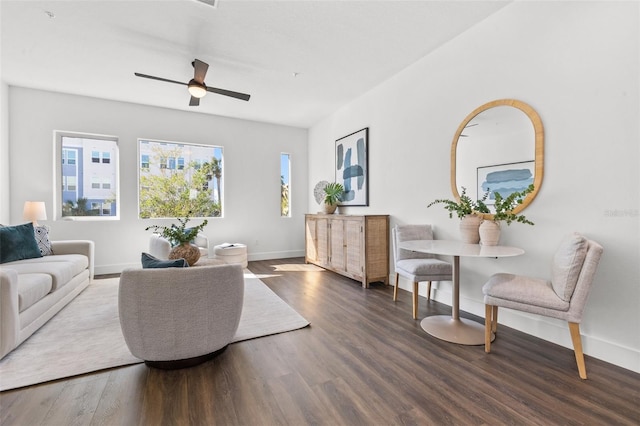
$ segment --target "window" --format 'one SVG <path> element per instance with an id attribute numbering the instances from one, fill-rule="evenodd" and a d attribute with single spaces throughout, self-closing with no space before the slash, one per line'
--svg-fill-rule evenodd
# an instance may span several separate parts
<path id="1" fill-rule="evenodd" d="M 68 191 L 76 191 L 77 189 L 77 178 L 74 176 L 65 176 L 65 181 L 63 187 Z"/>
<path id="2" fill-rule="evenodd" d="M 73 218 L 77 220 L 91 219 L 92 216 L 99 216 L 103 219 L 118 219 L 119 215 L 118 160 L 118 141 L 116 137 L 109 136 L 63 132 L 56 132 L 56 201 L 55 210 L 56 218 Z M 108 208 L 103 207 L 108 204 Z"/>
<path id="3" fill-rule="evenodd" d="M 192 217 L 222 217 L 223 183 L 223 148 L 216 146 L 187 144 L 175 142 L 164 142 L 139 139 L 139 148 L 140 167 L 139 174 L 139 218 L 168 218 L 183 217 L 188 214 Z"/>
<path id="4" fill-rule="evenodd" d="M 290 204 L 291 200 L 290 195 L 290 155 L 282 152 L 280 159 L 280 169 L 281 173 L 280 180 L 280 185 L 281 189 L 280 200 L 281 216 L 286 217 L 291 217 L 291 213 Z"/>
<path id="5" fill-rule="evenodd" d="M 77 150 L 73 149 L 64 149 L 62 153 L 62 164 L 65 165 L 76 165 Z"/>

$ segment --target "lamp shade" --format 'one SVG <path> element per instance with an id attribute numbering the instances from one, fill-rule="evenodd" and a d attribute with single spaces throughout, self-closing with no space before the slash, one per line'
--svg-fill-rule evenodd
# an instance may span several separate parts
<path id="1" fill-rule="evenodd" d="M 46 220 L 47 218 L 46 210 L 45 206 L 45 202 L 41 201 L 26 201 L 24 205 L 23 214 L 23 219 L 33 222 L 34 225 L 38 225 L 37 220 Z"/>

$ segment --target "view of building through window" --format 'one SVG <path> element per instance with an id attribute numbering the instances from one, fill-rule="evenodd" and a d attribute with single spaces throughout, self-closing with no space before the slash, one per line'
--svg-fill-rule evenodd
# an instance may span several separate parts
<path id="1" fill-rule="evenodd" d="M 223 147 L 147 140 L 139 139 L 139 218 L 150 218 L 197 217 L 222 217 L 223 183 Z"/>
<path id="2" fill-rule="evenodd" d="M 58 192 L 61 203 L 61 217 L 99 216 L 118 217 L 118 143 L 117 138 L 92 135 L 87 135 L 57 132 L 56 140 L 59 153 L 60 169 L 58 187 L 62 189 Z"/>
<path id="3" fill-rule="evenodd" d="M 280 162 L 281 174 L 281 216 L 287 217 L 291 217 L 290 200 L 290 155 L 288 154 L 282 153 Z"/>

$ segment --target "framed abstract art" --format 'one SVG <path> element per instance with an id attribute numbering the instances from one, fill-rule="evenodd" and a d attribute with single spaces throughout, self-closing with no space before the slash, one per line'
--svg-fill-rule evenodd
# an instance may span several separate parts
<path id="1" fill-rule="evenodd" d="M 368 206 L 368 128 L 364 128 L 339 139 L 335 143 L 335 182 L 340 183 L 344 186 L 345 190 L 340 206 Z"/>

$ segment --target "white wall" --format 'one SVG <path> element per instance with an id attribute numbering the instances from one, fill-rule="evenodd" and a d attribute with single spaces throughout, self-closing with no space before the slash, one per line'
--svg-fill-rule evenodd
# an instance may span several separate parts
<path id="1" fill-rule="evenodd" d="M 639 168 L 640 66 L 640 11 L 638 2 L 515 2 L 309 129 L 309 186 L 320 180 L 333 180 L 334 140 L 366 126 L 370 129 L 369 159 L 370 207 L 348 207 L 347 213 L 390 213 L 391 225 L 409 223 L 432 223 L 438 239 L 458 239 L 458 221 L 449 219 L 446 211 L 439 206 L 425 208 L 435 198 L 451 198 L 449 160 L 451 141 L 459 124 L 473 109 L 490 100 L 513 97 L 532 105 L 541 116 L 545 130 L 544 180 L 537 197 L 523 213 L 537 225 L 513 224 L 503 230 L 501 244 L 523 247 L 527 254 L 517 258 L 491 259 L 461 259 L 461 308 L 484 317 L 481 287 L 491 274 L 501 271 L 548 277 L 551 257 L 562 236 L 576 230 L 603 244 L 605 250 L 581 327 L 585 353 L 640 373 L 640 181 Z M 500 322 L 571 348 L 566 323 L 504 310 Z M 450 304 L 450 283 L 440 283 L 436 294 L 437 300 Z M 309 193 L 309 211 L 318 209 Z M 400 284 L 408 290 L 407 281 Z"/>
<path id="2" fill-rule="evenodd" d="M 150 231 L 143 230 L 150 224 L 171 224 L 176 220 L 140 220 L 137 213 L 137 173 L 138 167 L 137 138 L 144 138 L 224 146 L 225 192 L 224 218 L 210 218 L 205 230 L 211 246 L 225 242 L 247 243 L 250 260 L 300 256 L 304 255 L 304 216 L 307 199 L 307 130 L 303 129 L 145 106 L 15 87 L 9 87 L 10 171 L 10 219 L 13 224 L 22 222 L 22 207 L 25 200 L 45 200 L 49 220 L 41 223 L 51 226 L 51 239 L 90 239 L 96 242 L 96 274 L 118 272 L 124 267 L 138 265 L 141 252 L 147 250 Z M 53 221 L 53 192 L 54 186 L 53 133 L 58 130 L 114 135 L 119 138 L 120 162 L 120 192 L 121 220 L 93 222 Z M 280 152 L 291 153 L 292 218 L 280 217 Z"/>
<path id="3" fill-rule="evenodd" d="M 8 85 L 0 80 L 0 224 L 8 223 L 10 219 L 9 198 L 10 193 L 9 176 L 9 135 L 8 122 L 9 118 L 8 107 Z"/>

